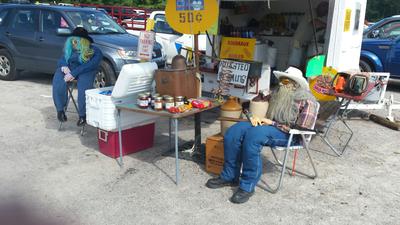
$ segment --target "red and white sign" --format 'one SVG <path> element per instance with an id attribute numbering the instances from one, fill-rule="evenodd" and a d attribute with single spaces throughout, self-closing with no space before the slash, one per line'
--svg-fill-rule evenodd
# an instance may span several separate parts
<path id="1" fill-rule="evenodd" d="M 141 31 L 140 34 L 139 38 L 138 51 L 138 57 L 143 60 L 151 60 L 153 55 L 153 50 L 155 39 L 155 33 L 151 31 Z"/>

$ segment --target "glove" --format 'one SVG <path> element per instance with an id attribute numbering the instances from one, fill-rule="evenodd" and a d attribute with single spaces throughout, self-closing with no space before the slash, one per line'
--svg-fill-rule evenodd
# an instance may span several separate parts
<path id="1" fill-rule="evenodd" d="M 61 70 L 65 75 L 71 73 L 70 69 L 66 66 L 62 66 L 64 67 L 61 67 Z"/>
<path id="2" fill-rule="evenodd" d="M 261 118 L 261 119 L 255 116 L 252 116 L 250 119 L 251 124 L 255 127 L 259 125 L 272 125 L 273 121 L 269 119 L 263 118 Z"/>
<path id="3" fill-rule="evenodd" d="M 67 73 L 64 77 L 64 80 L 65 82 L 69 82 L 75 79 L 69 72 L 68 75 Z"/>

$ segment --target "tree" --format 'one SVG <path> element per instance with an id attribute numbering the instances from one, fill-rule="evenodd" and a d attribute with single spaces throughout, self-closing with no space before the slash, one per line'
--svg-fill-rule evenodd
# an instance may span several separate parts
<path id="1" fill-rule="evenodd" d="M 387 17 L 400 14 L 400 1 L 398 0 L 368 0 L 367 3 L 367 8 L 366 19 L 369 21 L 377 21 L 386 17 Z"/>

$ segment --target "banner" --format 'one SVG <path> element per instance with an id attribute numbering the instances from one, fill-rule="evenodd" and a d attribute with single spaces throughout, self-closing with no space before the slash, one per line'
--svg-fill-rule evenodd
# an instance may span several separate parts
<path id="1" fill-rule="evenodd" d="M 141 31 L 139 36 L 138 51 L 138 57 L 143 60 L 151 60 L 152 58 L 153 50 L 155 39 L 155 33 L 151 31 Z"/>
<path id="2" fill-rule="evenodd" d="M 256 41 L 256 39 L 243 38 L 227 37 L 223 37 L 221 43 L 221 45 L 220 58 L 227 59 L 232 59 L 247 60 L 252 61 L 254 58 L 254 52 Z"/>
<path id="3" fill-rule="evenodd" d="M 248 75 L 250 68 L 250 64 L 248 63 L 240 62 L 229 60 L 221 60 L 219 66 L 219 68 L 217 80 L 220 80 L 220 78 L 224 72 L 230 76 L 230 80 L 229 83 L 235 85 L 245 86 L 247 82 Z"/>

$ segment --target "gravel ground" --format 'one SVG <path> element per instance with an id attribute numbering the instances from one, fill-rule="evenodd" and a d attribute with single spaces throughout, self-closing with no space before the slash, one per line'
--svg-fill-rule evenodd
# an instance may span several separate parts
<path id="1" fill-rule="evenodd" d="M 168 139 L 167 121 L 163 118 L 157 121 L 154 148 L 124 157 L 124 167 L 120 168 L 115 160 L 107 157 L 98 151 L 96 128 L 89 127 L 86 135 L 81 137 L 76 126 L 77 115 L 69 113 L 65 131 L 57 131 L 58 124 L 51 96 L 51 76 L 25 73 L 20 80 L 12 82 L 0 81 L 0 179 L 0 220 L 4 222 L 11 218 L 19 222 L 15 224 L 159 224 L 399 224 L 400 188 L 400 133 L 366 120 L 352 118 L 348 123 L 356 133 L 343 157 L 338 157 L 318 138 L 313 139 L 311 146 L 313 158 L 318 170 L 318 178 L 312 180 L 302 176 L 285 176 L 282 189 L 275 195 L 265 191 L 261 188 L 278 180 L 278 170 L 268 149 L 264 149 L 264 174 L 255 194 L 247 204 L 235 205 L 228 201 L 234 190 L 230 188 L 215 190 L 208 189 L 203 185 L 212 175 L 205 172 L 204 165 L 188 160 L 181 160 L 181 184 L 177 187 L 174 182 L 175 168 L 174 158 L 166 155 Z M 219 132 L 219 122 L 215 120 L 217 112 L 203 114 L 202 139 Z M 193 126 L 192 117 L 180 121 L 180 141 L 190 140 L 193 136 Z M 296 168 L 310 170 L 307 159 L 301 153 Z M 400 100 L 400 83 L 392 83 L 387 93 L 392 93 Z M 341 138 L 339 124 L 332 133 L 334 137 Z M 400 111 L 396 110 L 395 117 L 400 120 Z M 384 116 L 384 110 L 374 112 Z"/>

